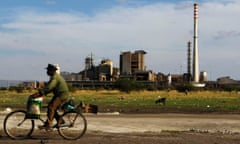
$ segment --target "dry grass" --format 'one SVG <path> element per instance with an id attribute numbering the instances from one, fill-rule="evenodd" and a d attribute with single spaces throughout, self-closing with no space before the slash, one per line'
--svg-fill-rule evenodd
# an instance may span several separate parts
<path id="1" fill-rule="evenodd" d="M 121 92 L 117 90 L 110 90 L 112 91 L 106 90 L 100 90 L 96 91 L 92 90 L 80 90 L 70 94 L 72 96 L 83 96 L 96 97 L 115 96 L 124 96 L 127 98 L 143 98 L 141 97 L 148 98 L 157 98 L 158 96 L 170 98 L 235 98 L 240 97 L 240 93 L 238 92 L 233 92 L 215 91 L 200 91 L 184 93 L 178 92 L 174 90 L 170 91 L 135 91 L 128 93 Z"/>

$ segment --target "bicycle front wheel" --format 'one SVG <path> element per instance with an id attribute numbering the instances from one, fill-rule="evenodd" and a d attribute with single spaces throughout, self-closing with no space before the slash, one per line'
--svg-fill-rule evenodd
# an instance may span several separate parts
<path id="1" fill-rule="evenodd" d="M 61 117 L 58 123 L 58 131 L 61 136 L 66 139 L 71 140 L 75 140 L 81 138 L 85 133 L 87 129 L 87 122 L 84 116 L 80 113 L 78 113 L 74 111 L 70 111 L 65 113 L 61 116 Z"/>
<path id="2" fill-rule="evenodd" d="M 23 110 L 18 110 L 10 113 L 5 117 L 4 122 L 3 124 L 5 133 L 11 138 L 14 139 L 23 139 L 28 137 L 31 136 L 32 133 L 34 129 L 34 121 L 30 119 L 26 119 L 26 114 L 27 112 Z"/>

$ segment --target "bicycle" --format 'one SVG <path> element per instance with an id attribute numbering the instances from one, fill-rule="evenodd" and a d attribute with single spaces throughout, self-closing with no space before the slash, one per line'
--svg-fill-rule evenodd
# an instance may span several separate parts
<path id="1" fill-rule="evenodd" d="M 61 116 L 57 122 L 51 129 L 57 129 L 59 135 L 68 140 L 76 140 L 82 137 L 85 133 L 87 129 L 87 123 L 86 119 L 82 113 L 82 107 L 83 105 L 81 101 L 77 106 L 72 105 L 71 102 L 73 101 L 68 101 L 60 108 L 58 109 L 63 110 L 63 113 L 59 115 Z M 35 120 L 40 120 L 44 124 L 44 120 L 42 119 L 40 114 L 29 114 L 28 110 L 16 110 L 6 115 L 3 125 L 4 131 L 8 137 L 9 136 L 12 139 L 22 139 L 31 138 L 31 136 L 35 128 Z M 29 103 L 28 101 L 27 108 L 28 108 Z M 38 111 L 41 107 L 41 103 L 40 105 Z"/>

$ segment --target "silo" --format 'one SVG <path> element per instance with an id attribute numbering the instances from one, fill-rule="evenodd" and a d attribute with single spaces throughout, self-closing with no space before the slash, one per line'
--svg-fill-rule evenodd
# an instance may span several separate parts
<path id="1" fill-rule="evenodd" d="M 92 57 L 89 57 L 85 58 L 85 70 L 87 70 L 91 69 L 93 65 L 93 61 Z"/>
<path id="2" fill-rule="evenodd" d="M 205 71 L 201 71 L 200 74 L 200 82 L 206 82 L 207 80 L 207 72 Z"/>
<path id="3" fill-rule="evenodd" d="M 101 64 L 104 65 L 109 65 L 110 67 L 110 74 L 112 77 L 113 71 L 113 62 L 109 59 L 105 59 L 101 61 Z"/>
<path id="4" fill-rule="evenodd" d="M 172 77 L 170 73 L 169 73 L 167 77 L 168 85 L 169 87 L 171 85 L 172 81 Z"/>

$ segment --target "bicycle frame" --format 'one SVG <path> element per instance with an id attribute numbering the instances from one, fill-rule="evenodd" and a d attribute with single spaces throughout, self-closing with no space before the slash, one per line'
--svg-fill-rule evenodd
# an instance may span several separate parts
<path id="1" fill-rule="evenodd" d="M 82 103 L 81 103 L 76 106 L 70 109 L 64 109 L 60 108 L 60 110 L 64 110 L 62 114 L 60 114 L 60 119 L 56 121 L 58 122 L 51 128 L 55 129 L 56 128 L 57 129 L 59 134 L 64 138 L 70 140 L 74 140 L 78 139 L 84 135 L 87 129 L 87 122 L 85 118 L 82 114 Z M 41 114 L 37 117 L 29 117 L 28 115 L 28 111 L 24 110 L 17 110 L 12 112 L 11 112 L 5 117 L 4 122 L 4 130 L 5 132 L 10 138 L 15 139 L 24 139 L 30 137 L 34 130 L 35 126 L 35 120 L 40 120 L 43 124 L 45 121 L 41 118 Z M 62 125 L 59 120 L 63 120 L 64 122 Z M 17 133 L 14 129 L 18 129 Z M 22 131 L 23 132 L 18 133 L 18 131 Z M 56 112 L 59 114 L 58 110 Z M 15 124 L 11 124 L 14 123 L 15 121 Z"/>

